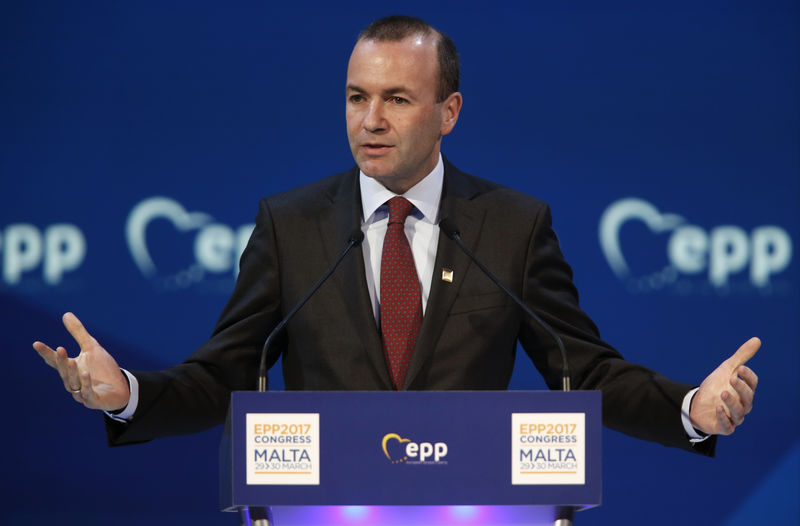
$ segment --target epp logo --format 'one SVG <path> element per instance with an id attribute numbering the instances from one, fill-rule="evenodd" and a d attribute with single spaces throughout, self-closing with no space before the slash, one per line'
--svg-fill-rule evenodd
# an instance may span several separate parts
<path id="1" fill-rule="evenodd" d="M 383 438 L 381 443 L 384 454 L 393 464 L 404 463 L 414 464 L 447 463 L 443 459 L 448 454 L 448 447 L 446 443 L 442 442 L 437 442 L 433 444 L 429 442 L 416 443 L 395 433 L 388 433 Z"/>
<path id="2" fill-rule="evenodd" d="M 676 282 L 679 274 L 694 275 L 707 272 L 708 281 L 715 289 L 728 285 L 731 275 L 743 271 L 749 264 L 749 281 L 753 287 L 764 288 L 770 284 L 770 277 L 788 268 L 792 255 L 792 241 L 787 232 L 779 226 L 767 225 L 754 228 L 749 234 L 742 228 L 731 225 L 723 225 L 707 230 L 695 225 L 688 224 L 682 216 L 670 213 L 662 213 L 649 202 L 636 198 L 625 198 L 611 204 L 602 214 L 599 225 L 599 241 L 604 254 L 613 272 L 621 279 L 641 290 L 656 290 Z M 620 238 L 620 229 L 627 221 L 641 221 L 655 234 L 671 232 L 666 249 L 668 264 L 661 270 L 647 276 L 633 277 L 623 253 Z"/>
<path id="3" fill-rule="evenodd" d="M 76 225 L 65 223 L 53 224 L 42 229 L 27 223 L 18 223 L 6 226 L 0 234 L 0 249 L 2 253 L 2 280 L 9 285 L 18 285 L 22 279 L 24 273 L 34 270 L 41 265 L 43 283 L 53 286 L 60 284 L 65 273 L 76 270 L 84 261 L 87 249 L 86 237 Z"/>
<path id="4" fill-rule="evenodd" d="M 145 277 L 156 278 L 159 274 L 147 244 L 147 228 L 153 221 L 164 220 L 169 222 L 177 233 L 188 233 L 194 236 L 193 251 L 194 261 L 187 267 L 170 276 L 161 276 L 163 285 L 167 288 L 184 288 L 203 280 L 207 273 L 223 273 L 230 272 L 234 277 L 238 272 L 238 261 L 254 228 L 253 224 L 242 225 L 235 230 L 228 226 L 214 221 L 211 215 L 201 212 L 188 212 L 179 202 L 166 197 L 156 196 L 144 200 L 134 206 L 128 217 L 125 228 L 126 240 L 134 262 Z"/>

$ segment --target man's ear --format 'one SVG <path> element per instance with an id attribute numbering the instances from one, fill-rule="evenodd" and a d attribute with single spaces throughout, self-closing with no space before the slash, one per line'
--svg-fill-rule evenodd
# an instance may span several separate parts
<path id="1" fill-rule="evenodd" d="M 462 96 L 460 92 L 454 92 L 449 95 L 441 104 L 442 118 L 441 135 L 446 135 L 450 133 L 456 125 L 463 101 Z"/>

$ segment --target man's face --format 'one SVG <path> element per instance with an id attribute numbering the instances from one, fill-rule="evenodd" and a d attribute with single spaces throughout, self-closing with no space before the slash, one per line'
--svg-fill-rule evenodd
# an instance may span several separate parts
<path id="1" fill-rule="evenodd" d="M 444 102 L 436 103 L 439 71 L 435 37 L 412 36 L 401 41 L 385 41 L 359 40 L 352 53 L 347 73 L 346 102 L 346 117 L 349 142 L 354 159 L 362 171 L 396 193 L 404 193 L 428 174 L 435 166 L 438 160 L 442 136 L 450 132 L 455 124 L 461 105 L 461 96 L 457 93 L 451 94 Z"/>

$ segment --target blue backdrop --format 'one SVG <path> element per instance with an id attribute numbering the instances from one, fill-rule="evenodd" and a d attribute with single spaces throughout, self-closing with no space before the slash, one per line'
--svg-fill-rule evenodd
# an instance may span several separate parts
<path id="1" fill-rule="evenodd" d="M 346 169 L 352 165 L 343 124 L 345 64 L 358 31 L 371 20 L 398 10 L 398 5 L 346 5 L 301 1 L 273 5 L 252 1 L 219 5 L 208 2 L 5 2 L 0 7 L 0 308 L 5 361 L 0 370 L 5 428 L 1 438 L 4 462 L 0 515 L 7 524 L 185 523 L 234 524 L 233 516 L 216 513 L 218 430 L 126 448 L 107 449 L 100 415 L 80 408 L 29 346 L 35 339 L 76 348 L 59 322 L 61 313 L 73 310 L 125 368 L 161 368 L 180 360 L 205 340 L 234 283 L 237 255 L 255 215 L 258 198 Z M 627 357 L 682 381 L 697 382 L 750 336 L 760 335 L 765 345 L 751 363 L 761 379 L 755 410 L 733 437 L 720 440 L 716 460 L 644 443 L 607 430 L 604 435 L 604 507 L 578 515 L 580 524 L 743 524 L 800 522 L 799 314 L 798 265 L 792 249 L 800 239 L 799 9 L 796 1 L 765 0 L 760 2 L 528 2 L 524 3 L 407 2 L 401 7 L 449 33 L 462 56 L 464 108 L 456 130 L 444 140 L 443 152 L 459 167 L 551 202 L 563 251 L 573 266 L 583 304 L 606 338 Z M 523 356 L 513 379 L 515 389 L 544 386 Z"/>

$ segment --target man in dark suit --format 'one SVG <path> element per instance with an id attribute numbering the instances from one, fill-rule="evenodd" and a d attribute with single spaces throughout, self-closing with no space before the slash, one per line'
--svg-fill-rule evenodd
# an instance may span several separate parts
<path id="1" fill-rule="evenodd" d="M 205 429 L 223 421 L 231 390 L 254 388 L 263 336 L 295 305 L 344 245 L 353 230 L 360 227 L 366 238 L 290 324 L 268 359 L 270 366 L 282 355 L 286 388 L 325 390 L 506 389 L 510 377 L 518 339 L 551 388 L 558 386 L 561 360 L 550 337 L 514 305 L 438 228 L 443 217 L 459 227 L 465 242 L 500 278 L 555 328 L 566 344 L 575 388 L 603 390 L 604 424 L 637 437 L 711 454 L 715 443 L 703 435 L 730 434 L 751 409 L 757 377 L 744 363 L 759 349 L 758 339 L 748 341 L 695 389 L 623 360 L 617 352 L 599 339 L 596 327 L 580 308 L 570 269 L 561 254 L 545 203 L 459 171 L 440 155 L 441 139 L 455 127 L 463 101 L 458 89 L 458 56 L 450 39 L 416 18 L 392 17 L 375 22 L 362 33 L 351 55 L 347 77 L 347 129 L 356 169 L 261 201 L 254 233 L 242 258 L 238 282 L 210 340 L 181 365 L 157 372 L 121 373 L 115 361 L 86 331 L 75 316 L 66 313 L 64 323 L 81 346 L 81 354 L 72 360 L 61 346 L 55 351 L 39 341 L 33 347 L 60 375 L 75 399 L 88 407 L 109 411 L 109 440 L 115 445 Z"/>

